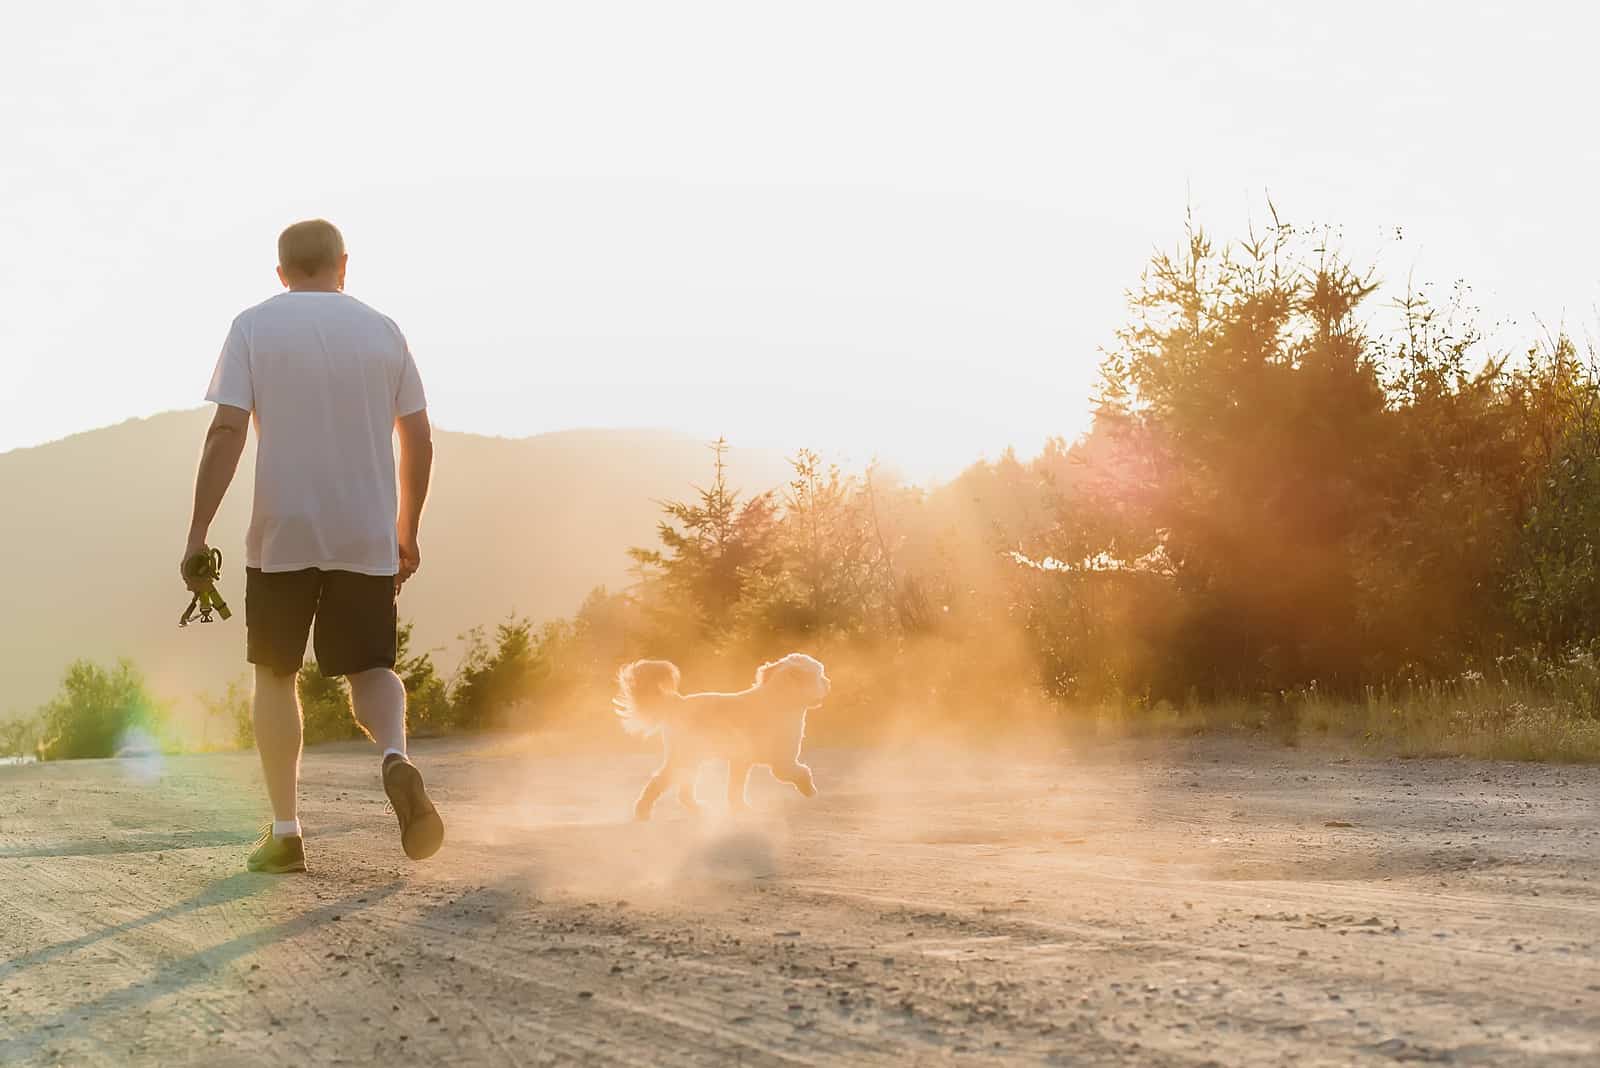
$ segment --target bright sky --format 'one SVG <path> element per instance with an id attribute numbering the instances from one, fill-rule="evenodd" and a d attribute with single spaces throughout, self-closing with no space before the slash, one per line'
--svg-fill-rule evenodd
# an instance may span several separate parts
<path id="1" fill-rule="evenodd" d="M 1123 317 L 1122 296 L 1152 249 L 1178 239 L 1186 201 L 1217 232 L 1238 233 L 1270 194 L 1292 220 L 1339 223 L 1355 249 L 1400 226 L 1405 239 L 1382 246 L 1388 278 L 1469 282 L 1490 317 L 1593 324 L 1600 225 L 1594 202 L 1600 143 L 1592 134 L 1594 17 L 1580 4 L 1335 4 L 803 3 L 138 3 L 24 4 L 8 11 L 0 41 L 0 451 L 199 401 L 231 316 L 275 291 L 274 237 L 289 220 L 321 214 L 341 225 L 352 253 L 348 290 L 394 317 L 412 340 L 440 426 L 512 436 L 575 426 L 659 426 L 787 449 L 811 445 L 852 463 L 879 455 L 919 478 L 1082 429 L 1098 356 Z"/>

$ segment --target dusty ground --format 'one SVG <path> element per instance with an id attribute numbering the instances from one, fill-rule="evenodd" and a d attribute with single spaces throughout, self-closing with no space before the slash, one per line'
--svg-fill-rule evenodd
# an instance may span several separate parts
<path id="1" fill-rule="evenodd" d="M 252 755 L 0 768 L 0 1063 L 94 1064 L 897 1064 L 949 1061 L 1063 1064 L 1597 1064 L 1600 1050 L 1600 770 L 1442 762 L 1362 762 L 1232 743 L 1101 746 L 1026 759 L 813 753 L 823 797 L 808 803 L 761 778 L 752 819 L 688 818 L 671 798 L 648 827 L 621 821 L 648 758 L 543 755 L 540 742 L 473 741 L 416 747 L 451 829 L 444 852 L 421 866 L 400 857 L 369 751 L 344 747 L 308 753 L 305 809 L 313 874 L 274 878 L 240 873 L 261 805 Z M 701 796 L 722 793 L 708 771 Z"/>

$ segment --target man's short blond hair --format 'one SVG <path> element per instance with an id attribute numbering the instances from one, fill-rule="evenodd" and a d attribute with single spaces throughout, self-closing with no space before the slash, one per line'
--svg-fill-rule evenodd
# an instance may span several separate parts
<path id="1" fill-rule="evenodd" d="M 321 218 L 293 223 L 283 231 L 278 240 L 278 263 L 286 271 L 302 277 L 312 277 L 336 266 L 346 250 L 341 232 L 331 223 Z"/>

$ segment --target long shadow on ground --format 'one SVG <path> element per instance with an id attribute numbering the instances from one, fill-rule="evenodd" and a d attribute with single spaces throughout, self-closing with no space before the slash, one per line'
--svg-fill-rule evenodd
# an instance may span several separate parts
<path id="1" fill-rule="evenodd" d="M 71 857 L 150 852 L 162 852 L 248 843 L 255 839 L 257 832 L 213 832 L 197 831 L 126 835 L 117 838 L 87 839 L 40 846 L 0 848 L 0 859 Z"/>
<path id="2" fill-rule="evenodd" d="M 356 891 L 342 900 L 316 908 L 270 927 L 264 928 L 162 964 L 152 975 L 141 981 L 85 1002 L 67 1007 L 13 1040 L 0 1041 L 0 1064 L 14 1063 L 35 1054 L 73 1021 L 90 1021 L 102 1013 L 123 1013 L 207 979 L 227 964 L 266 946 L 320 926 L 343 914 L 349 914 L 391 896 L 404 884 L 399 879 L 380 887 Z M 244 897 L 269 884 L 273 876 L 242 874 L 226 878 L 190 900 L 130 923 L 107 929 L 76 943 L 66 943 L 40 952 L 55 956 L 122 930 L 144 925 L 181 912 Z M 23 962 L 38 963 L 26 957 Z M 74 1037 L 84 1036 L 80 1029 Z"/>
<path id="3" fill-rule="evenodd" d="M 16 973 L 71 953 L 111 937 L 211 906 L 242 899 L 259 892 L 268 885 L 267 877 L 246 873 L 238 873 L 210 884 L 198 894 L 184 901 L 122 923 L 106 927 L 71 940 L 53 945 L 0 964 L 0 981 Z"/>

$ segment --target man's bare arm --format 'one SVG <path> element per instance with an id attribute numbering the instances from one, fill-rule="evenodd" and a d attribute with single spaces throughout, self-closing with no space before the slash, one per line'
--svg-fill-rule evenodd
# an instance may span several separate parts
<path id="1" fill-rule="evenodd" d="M 396 589 L 420 567 L 419 534 L 421 515 L 429 487 L 433 457 L 431 426 L 426 409 L 397 419 L 396 426 L 399 442 L 399 510 L 397 525 L 400 561 Z"/>
<path id="2" fill-rule="evenodd" d="M 230 485 L 246 443 L 250 415 L 247 410 L 220 403 L 205 438 L 196 479 L 192 517 L 185 550 L 184 559 L 206 546 L 210 526 Z"/>

